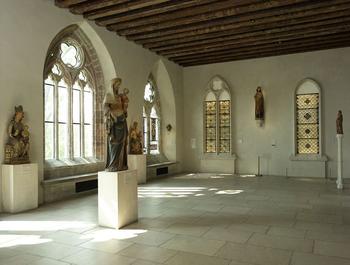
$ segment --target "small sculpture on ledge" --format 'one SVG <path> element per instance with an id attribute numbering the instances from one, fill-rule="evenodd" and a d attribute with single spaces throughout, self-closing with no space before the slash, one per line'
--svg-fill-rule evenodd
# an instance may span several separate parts
<path id="1" fill-rule="evenodd" d="M 129 100 L 127 95 L 129 90 L 124 88 L 123 93 L 119 94 L 119 89 L 122 80 L 119 78 L 115 78 L 112 80 L 112 84 L 113 96 L 106 95 L 104 102 L 105 118 L 106 123 L 107 139 L 107 148 L 106 171 L 113 172 L 126 170 L 128 169 L 127 160 L 127 139 L 128 135 L 127 120 L 127 112 L 128 104 Z"/>
<path id="2" fill-rule="evenodd" d="M 134 122 L 132 126 L 130 126 L 129 135 L 129 145 L 130 149 L 129 153 L 132 154 L 141 154 L 143 153 L 142 142 L 142 134 L 140 130 L 138 128 L 138 122 Z"/>
<path id="3" fill-rule="evenodd" d="M 255 101 L 255 119 L 263 121 L 264 119 L 264 99 L 261 87 L 257 87 L 255 97 L 254 95 Z"/>
<path id="4" fill-rule="evenodd" d="M 20 105 L 15 107 L 15 113 L 9 125 L 8 130 L 8 134 L 9 138 L 5 146 L 5 164 L 24 164 L 29 163 L 29 138 L 30 138 L 29 127 L 23 123 L 24 115 L 23 107 Z"/>
<path id="5" fill-rule="evenodd" d="M 337 116 L 336 122 L 336 126 L 337 134 L 343 134 L 343 117 L 342 112 L 343 111 L 339 110 Z"/>

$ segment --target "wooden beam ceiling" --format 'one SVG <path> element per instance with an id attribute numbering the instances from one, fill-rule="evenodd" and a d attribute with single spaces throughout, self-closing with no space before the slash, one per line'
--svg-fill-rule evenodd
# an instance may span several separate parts
<path id="1" fill-rule="evenodd" d="M 69 9 L 72 13 L 81 15 L 112 31 L 153 51 L 183 66 L 191 66 L 212 63 L 255 58 L 350 46 L 350 0 L 220 0 L 129 0 L 54 0 L 57 6 Z"/>

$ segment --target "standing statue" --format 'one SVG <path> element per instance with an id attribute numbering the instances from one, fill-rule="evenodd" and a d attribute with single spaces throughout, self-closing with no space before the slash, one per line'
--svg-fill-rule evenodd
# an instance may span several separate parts
<path id="1" fill-rule="evenodd" d="M 29 127 L 22 122 L 24 118 L 24 114 L 23 107 L 20 105 L 15 107 L 15 113 L 9 125 L 8 130 L 8 134 L 9 138 L 5 146 L 5 164 L 22 164 L 29 163 L 29 139 L 30 135 L 29 131 Z"/>
<path id="2" fill-rule="evenodd" d="M 337 134 L 343 134 L 343 117 L 342 112 L 343 111 L 339 110 L 337 116 L 336 122 L 336 126 Z"/>
<path id="3" fill-rule="evenodd" d="M 257 87 L 255 97 L 254 95 L 255 101 L 255 119 L 258 120 L 264 120 L 264 99 L 261 87 Z"/>
<path id="4" fill-rule="evenodd" d="M 132 126 L 130 126 L 129 133 L 129 145 L 130 149 L 129 153 L 132 154 L 141 154 L 143 153 L 142 142 L 142 134 L 140 130 L 138 128 L 138 122 L 134 122 Z"/>
<path id="5" fill-rule="evenodd" d="M 114 172 L 128 169 L 127 160 L 127 138 L 128 134 L 127 121 L 127 112 L 128 104 L 129 100 L 127 95 L 129 91 L 125 88 L 122 94 L 119 94 L 119 89 L 122 80 L 120 78 L 116 78 L 112 80 L 113 96 L 110 97 L 106 95 L 104 102 L 105 117 L 106 121 L 107 139 L 107 148 L 106 171 Z"/>

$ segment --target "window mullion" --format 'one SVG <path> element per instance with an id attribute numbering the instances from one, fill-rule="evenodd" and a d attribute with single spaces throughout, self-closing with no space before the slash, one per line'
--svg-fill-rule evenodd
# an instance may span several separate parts
<path id="1" fill-rule="evenodd" d="M 84 127 L 85 123 L 84 117 L 85 119 L 84 106 L 84 90 L 85 89 L 81 88 L 81 92 L 80 94 L 81 98 L 80 103 L 80 126 L 81 130 L 80 131 L 81 135 L 80 140 L 81 152 L 81 157 L 85 157 L 85 125 Z"/>
<path id="2" fill-rule="evenodd" d="M 73 113 L 72 108 L 73 110 L 73 105 L 72 96 L 73 90 L 72 86 L 67 87 L 68 91 L 68 140 L 69 144 L 68 149 L 69 157 L 71 160 L 74 156 L 74 150 L 73 152 L 74 147 L 73 142 L 73 116 L 72 118 Z"/>
<path id="3" fill-rule="evenodd" d="M 59 144 L 58 129 L 58 111 L 59 107 L 58 102 L 58 82 L 56 79 L 54 82 L 54 159 L 59 159 L 59 152 L 58 148 Z"/>
<path id="4" fill-rule="evenodd" d="M 151 139 L 150 141 L 151 135 L 151 121 L 150 116 L 147 116 L 147 122 L 148 126 L 147 135 L 148 135 L 147 140 L 147 154 L 150 154 L 150 145 Z"/>
<path id="5" fill-rule="evenodd" d="M 220 119 L 219 112 L 219 100 L 216 100 L 216 154 L 219 154 L 220 135 L 220 130 L 219 126 L 220 122 L 219 117 Z"/>

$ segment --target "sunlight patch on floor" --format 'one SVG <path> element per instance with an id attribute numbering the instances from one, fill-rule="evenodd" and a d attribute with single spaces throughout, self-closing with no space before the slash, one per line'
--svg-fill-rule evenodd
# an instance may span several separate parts
<path id="1" fill-rule="evenodd" d="M 90 239 L 94 242 L 101 242 L 110 240 L 114 239 L 118 239 L 118 240 L 134 238 L 138 236 L 147 232 L 149 230 L 137 229 L 123 229 L 119 230 L 111 229 L 99 229 L 99 230 L 91 232 L 82 236 L 81 238 L 84 239 Z"/>

